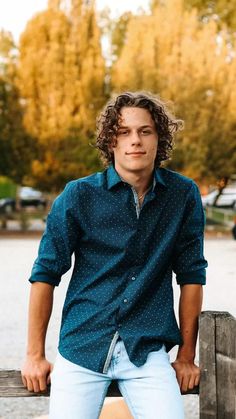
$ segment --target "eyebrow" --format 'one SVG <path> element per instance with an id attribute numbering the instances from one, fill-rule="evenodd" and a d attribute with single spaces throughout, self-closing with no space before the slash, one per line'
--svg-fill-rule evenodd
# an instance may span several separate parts
<path id="1" fill-rule="evenodd" d="M 144 125 L 142 126 L 141 126 L 137 129 L 152 128 L 154 127 L 150 125 Z M 127 129 L 131 128 L 128 126 L 124 126 L 122 125 L 117 128 L 119 129 L 126 129 L 129 128 Z"/>

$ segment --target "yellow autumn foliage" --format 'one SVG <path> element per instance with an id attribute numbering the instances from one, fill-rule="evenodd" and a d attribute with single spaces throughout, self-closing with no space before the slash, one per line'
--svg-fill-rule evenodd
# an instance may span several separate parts
<path id="1" fill-rule="evenodd" d="M 236 51 L 235 44 L 229 43 L 227 29 L 218 32 L 217 24 L 212 20 L 205 22 L 200 21 L 196 9 L 188 10 L 184 7 L 184 0 L 166 0 L 154 8 L 153 13 L 149 15 L 135 16 L 129 22 L 123 49 L 113 68 L 112 75 L 112 85 L 114 91 L 130 90 L 148 90 L 156 93 L 175 104 L 174 109 L 179 116 L 185 120 L 185 129 L 178 137 L 176 152 L 170 166 L 196 178 L 228 176 L 236 170 L 236 148 L 235 127 L 236 103 L 235 99 L 236 71 Z"/>

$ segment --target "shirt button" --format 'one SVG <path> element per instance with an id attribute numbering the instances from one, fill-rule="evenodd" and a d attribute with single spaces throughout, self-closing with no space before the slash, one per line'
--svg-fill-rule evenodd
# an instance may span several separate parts
<path id="1" fill-rule="evenodd" d="M 133 281 L 137 278 L 133 276 L 131 279 L 133 280 L 131 281 Z"/>
<path id="2" fill-rule="evenodd" d="M 129 302 L 127 301 L 129 300 L 125 298 L 123 301 L 125 303 Z"/>

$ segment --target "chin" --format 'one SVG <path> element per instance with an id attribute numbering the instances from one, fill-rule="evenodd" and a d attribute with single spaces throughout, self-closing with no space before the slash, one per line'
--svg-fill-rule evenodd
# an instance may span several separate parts
<path id="1" fill-rule="evenodd" d="M 137 163 L 130 164 L 129 167 L 127 167 L 128 170 L 133 171 L 138 171 L 147 170 L 148 168 L 149 167 L 143 164 L 141 164 L 137 162 Z"/>

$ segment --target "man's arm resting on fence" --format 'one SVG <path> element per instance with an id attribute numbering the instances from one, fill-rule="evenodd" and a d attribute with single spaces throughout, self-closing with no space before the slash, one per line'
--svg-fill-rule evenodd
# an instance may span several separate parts
<path id="1" fill-rule="evenodd" d="M 50 380 L 50 373 L 52 370 L 52 365 L 45 359 L 45 341 L 48 324 L 51 314 L 53 303 L 53 296 L 54 286 L 47 283 L 40 282 L 36 282 L 31 285 L 31 289 L 29 307 L 28 334 L 27 352 L 25 360 L 21 370 L 22 378 L 24 384 L 30 392 L 31 391 L 37 392 L 46 390 Z"/>
<path id="2" fill-rule="evenodd" d="M 198 318 L 201 312 L 203 291 L 202 290 L 202 285 L 196 284 L 186 284 L 181 286 L 181 291 L 179 307 L 180 330 L 183 338 L 183 345 L 179 347 L 177 357 L 175 361 L 172 365 L 175 370 L 177 378 L 181 391 L 184 392 L 199 384 L 200 376 L 200 370 L 198 366 L 196 366 L 194 362 L 196 345 L 198 330 Z"/>

